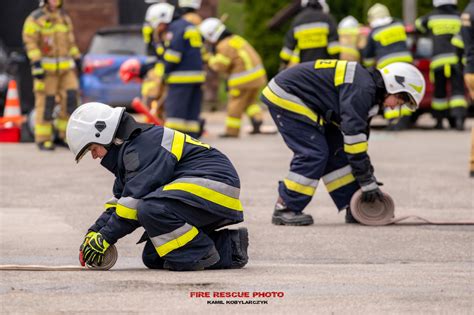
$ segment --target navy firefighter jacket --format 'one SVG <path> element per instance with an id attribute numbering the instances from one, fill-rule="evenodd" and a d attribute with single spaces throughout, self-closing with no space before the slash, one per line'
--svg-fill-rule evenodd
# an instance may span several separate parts
<path id="1" fill-rule="evenodd" d="M 113 147 L 102 160 L 101 164 L 115 174 L 116 178 L 113 189 L 114 197 L 106 204 L 106 208 L 112 209 L 105 212 L 90 229 L 101 233 L 108 242 L 113 243 L 120 238 L 128 234 L 141 225 L 139 221 L 139 203 L 150 198 L 171 198 L 215 214 L 224 218 L 237 222 L 243 221 L 243 208 L 239 199 L 240 191 L 240 182 L 237 172 L 228 158 L 218 150 L 189 136 L 165 127 L 153 126 L 129 141 L 125 141 L 120 147 Z"/>
<path id="2" fill-rule="evenodd" d="M 325 124 L 331 123 L 339 127 L 342 132 L 344 141 L 344 150 L 347 155 L 354 174 L 362 186 L 375 184 L 375 179 L 372 174 L 370 160 L 367 153 L 368 147 L 369 119 L 377 113 L 379 108 L 377 104 L 380 99 L 380 86 L 369 71 L 356 62 L 321 59 L 314 62 L 308 62 L 297 65 L 282 72 L 272 79 L 262 93 L 262 101 L 271 107 L 277 108 L 287 115 L 291 116 L 297 120 L 313 125 L 318 128 L 323 129 Z"/>

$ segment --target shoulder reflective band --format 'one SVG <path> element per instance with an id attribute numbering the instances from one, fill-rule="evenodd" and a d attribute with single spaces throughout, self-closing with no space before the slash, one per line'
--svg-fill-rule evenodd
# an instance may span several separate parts
<path id="1" fill-rule="evenodd" d="M 386 66 L 395 62 L 404 62 L 409 63 L 413 62 L 413 59 L 410 53 L 411 52 L 406 51 L 405 52 L 401 52 L 389 54 L 384 56 L 378 60 L 377 61 L 377 68 L 380 69 L 384 68 Z"/>
<path id="2" fill-rule="evenodd" d="M 184 144 L 185 135 L 182 133 L 165 127 L 163 133 L 163 137 L 162 139 L 161 146 L 175 156 L 178 161 L 180 160 L 182 155 Z"/>
<path id="3" fill-rule="evenodd" d="M 334 78 L 334 83 L 336 87 L 345 83 L 353 83 L 356 69 L 357 62 L 339 61 L 338 61 L 336 66 Z"/>
<path id="4" fill-rule="evenodd" d="M 430 17 L 428 22 L 428 26 L 436 36 L 449 34 L 454 35 L 460 32 L 461 26 L 461 20 L 459 16 L 455 15 L 434 15 Z"/>
<path id="5" fill-rule="evenodd" d="M 134 220 L 138 220 L 137 213 L 137 208 L 138 202 L 141 200 L 131 197 L 123 197 L 118 200 L 116 208 L 116 214 L 120 217 L 126 219 Z"/>
<path id="6" fill-rule="evenodd" d="M 407 40 L 407 37 L 404 26 L 400 23 L 396 23 L 382 28 L 374 32 L 373 36 L 374 40 L 379 42 L 383 46 L 387 46 L 397 42 L 403 42 Z"/>
<path id="7" fill-rule="evenodd" d="M 355 181 L 355 178 L 352 173 L 352 169 L 349 164 L 341 168 L 330 172 L 323 176 L 322 178 L 326 187 L 327 191 L 330 192 L 334 191 Z"/>
<path id="8" fill-rule="evenodd" d="M 290 172 L 284 180 L 284 183 L 287 189 L 291 190 L 295 192 L 309 196 L 313 196 L 316 190 L 319 180 L 315 179 L 308 178 L 304 176 L 293 172 Z"/>
<path id="9" fill-rule="evenodd" d="M 178 178 L 178 179 L 163 187 L 163 191 L 176 190 L 184 191 L 221 206 L 227 208 L 238 211 L 243 211 L 242 205 L 239 199 L 240 189 L 217 181 L 204 178 Z"/>
<path id="10" fill-rule="evenodd" d="M 156 250 L 160 257 L 164 256 L 170 252 L 179 248 L 187 244 L 197 236 L 199 232 L 196 227 L 190 225 L 186 223 L 184 225 L 168 233 L 153 237 L 150 238 Z"/>

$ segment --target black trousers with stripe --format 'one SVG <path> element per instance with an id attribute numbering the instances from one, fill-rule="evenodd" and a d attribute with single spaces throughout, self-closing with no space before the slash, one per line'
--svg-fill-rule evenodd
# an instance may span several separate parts
<path id="1" fill-rule="evenodd" d="M 162 269 L 165 261 L 174 270 L 194 270 L 199 261 L 205 257 L 215 248 L 220 256 L 220 261 L 207 269 L 226 269 L 231 267 L 232 259 L 232 251 L 230 235 L 228 229 L 222 229 L 216 232 L 216 229 L 227 225 L 237 223 L 201 209 L 186 204 L 178 200 L 171 199 L 151 198 L 142 201 L 139 205 L 138 210 L 138 219 L 147 232 L 149 238 L 146 243 L 143 252 L 142 258 L 144 263 L 148 268 L 155 269 Z M 198 234 L 183 246 L 177 248 L 160 257 L 155 246 L 150 239 L 154 237 L 168 234 L 187 224 L 198 229 Z"/>

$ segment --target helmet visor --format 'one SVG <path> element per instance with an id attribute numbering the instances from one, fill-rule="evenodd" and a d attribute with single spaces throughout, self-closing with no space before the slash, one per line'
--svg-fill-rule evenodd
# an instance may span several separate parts
<path id="1" fill-rule="evenodd" d="M 397 96 L 404 101 L 404 106 L 408 107 L 411 111 L 415 111 L 417 108 L 418 107 L 416 102 L 414 98 L 412 97 L 410 93 L 402 92 L 403 93 L 398 93 Z"/>

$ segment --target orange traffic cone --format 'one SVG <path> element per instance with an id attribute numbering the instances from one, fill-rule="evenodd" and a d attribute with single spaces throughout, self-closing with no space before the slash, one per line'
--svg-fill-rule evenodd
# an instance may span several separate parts
<path id="1" fill-rule="evenodd" d="M 3 117 L 0 118 L 0 123 L 12 122 L 17 125 L 21 125 L 23 118 L 21 114 L 20 104 L 18 94 L 17 85 L 15 80 L 10 80 L 7 93 Z"/>

